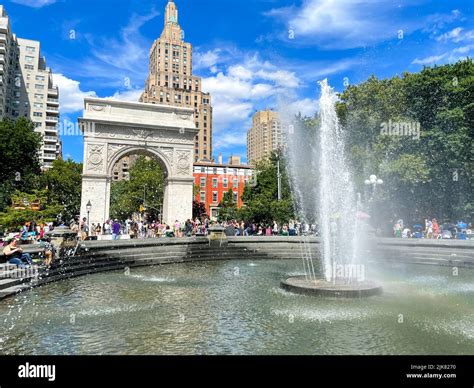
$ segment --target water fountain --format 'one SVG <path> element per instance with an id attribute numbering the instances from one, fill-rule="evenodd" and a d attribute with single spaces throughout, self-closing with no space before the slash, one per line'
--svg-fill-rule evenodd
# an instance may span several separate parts
<path id="1" fill-rule="evenodd" d="M 320 125 L 315 144 L 303 154 L 299 145 L 309 141 L 305 137 L 309 135 L 297 125 L 291 125 L 288 144 L 289 167 L 293 190 L 295 194 L 297 205 L 303 213 L 309 209 L 308 202 L 317 201 L 316 205 L 311 209 L 317 209 L 318 215 L 311 215 L 319 219 L 321 238 L 321 259 L 319 275 L 315 273 L 312 255 L 306 255 L 304 260 L 305 276 L 287 278 L 280 284 L 284 289 L 294 292 L 313 295 L 351 297 L 369 296 L 381 293 L 382 289 L 379 285 L 365 278 L 365 262 L 361 254 L 360 243 L 363 237 L 360 232 L 357 216 L 359 203 L 356 199 L 352 179 L 345 156 L 344 136 L 338 121 L 335 106 L 338 97 L 324 79 L 320 84 L 321 88 L 320 107 Z M 298 186 L 307 179 L 316 183 L 319 192 L 303 190 Z M 313 169 L 301 168 L 295 161 L 302 158 Z"/>

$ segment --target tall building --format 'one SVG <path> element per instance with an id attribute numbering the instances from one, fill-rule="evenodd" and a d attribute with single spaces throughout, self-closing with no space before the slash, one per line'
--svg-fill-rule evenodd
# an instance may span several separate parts
<path id="1" fill-rule="evenodd" d="M 53 161 L 61 157 L 61 142 L 58 134 L 59 110 L 59 92 L 57 86 L 53 85 L 52 70 L 46 66 L 45 58 L 41 56 L 40 47 L 40 42 L 36 41 L 18 38 L 19 50 L 20 54 L 19 59 L 22 75 L 24 87 L 19 97 L 15 102 L 19 100 L 19 116 L 29 117 L 35 125 L 35 131 L 41 134 L 43 138 L 43 142 L 40 159 L 44 168 L 48 168 L 52 166 Z"/>
<path id="2" fill-rule="evenodd" d="M 53 85 L 52 72 L 46 65 L 45 58 L 41 56 L 40 47 L 40 42 L 32 40 L 18 38 L 11 32 L 9 20 L 4 8 L 0 4 L 0 118 L 6 117 L 13 119 L 20 117 L 26 117 L 34 123 L 35 131 L 42 135 L 43 141 L 39 157 L 43 168 L 50 168 L 54 160 L 61 157 L 61 142 L 58 135 L 57 127 L 59 119 L 59 92 L 57 87 Z"/>
<path id="3" fill-rule="evenodd" d="M 195 139 L 195 161 L 212 161 L 212 110 L 210 94 L 201 91 L 201 78 L 192 74 L 192 45 L 184 41 L 184 33 L 178 22 L 178 11 L 174 1 L 170 0 L 166 6 L 164 24 L 164 28 L 160 37 L 155 41 L 150 50 L 149 61 L 149 72 L 144 91 L 140 98 L 140 102 L 181 106 L 194 108 L 195 114 L 195 124 L 199 131 Z"/>
<path id="4" fill-rule="evenodd" d="M 139 154 L 132 154 L 122 157 L 113 167 L 112 182 L 127 181 L 130 179 L 130 169 L 134 164 L 140 156 Z M 150 160 L 149 156 L 144 157 L 148 160 Z"/>
<path id="5" fill-rule="evenodd" d="M 3 6 L 0 4 L 0 118 L 13 118 L 18 116 L 17 112 L 13 107 L 13 103 L 15 92 L 15 86 L 20 87 L 21 76 L 14 79 L 16 75 L 20 73 L 19 56 L 19 51 L 17 39 L 11 30 L 8 16 Z"/>
<path id="6" fill-rule="evenodd" d="M 276 151 L 283 146 L 281 124 L 277 112 L 270 110 L 262 111 L 256 112 L 253 118 L 253 124 L 247 133 L 247 158 L 248 162 L 254 164 L 268 157 L 272 151 Z"/>

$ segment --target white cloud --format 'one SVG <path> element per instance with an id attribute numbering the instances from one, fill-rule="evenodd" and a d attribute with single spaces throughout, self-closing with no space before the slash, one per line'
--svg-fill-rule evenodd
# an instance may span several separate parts
<path id="1" fill-rule="evenodd" d="M 233 77 L 238 78 L 245 80 L 250 80 L 253 76 L 252 72 L 251 71 L 240 64 L 234 66 L 230 66 L 228 70 L 229 75 Z"/>
<path id="2" fill-rule="evenodd" d="M 148 15 L 132 15 L 127 25 L 120 30 L 120 39 L 104 39 L 100 41 L 99 46 L 95 46 L 93 50 L 94 55 L 100 60 L 106 64 L 113 67 L 125 70 L 131 74 L 130 78 L 137 73 L 137 69 L 141 69 L 146 70 L 143 64 L 148 63 L 149 45 L 145 38 L 140 34 L 140 28 L 149 21 L 159 15 L 159 12 L 152 10 Z M 138 70 L 139 74 L 143 72 Z"/>
<path id="3" fill-rule="evenodd" d="M 398 30 L 402 29 L 407 32 L 413 29 L 415 23 L 406 21 L 399 16 L 398 3 L 388 0 L 361 0 L 357 1 L 349 0 L 305 0 L 300 7 L 289 7 L 273 9 L 265 15 L 282 20 L 287 27 L 283 38 L 294 44 L 315 44 L 325 48 L 333 48 L 340 49 L 365 46 L 389 39 L 395 39 Z M 294 36 L 289 40 L 290 31 Z"/>
<path id="4" fill-rule="evenodd" d="M 431 65 L 438 64 L 438 65 L 446 63 L 453 63 L 465 59 L 467 54 L 474 50 L 474 44 L 464 46 L 455 48 L 442 54 L 430 56 L 420 59 L 416 58 L 416 59 L 412 61 L 412 64 L 417 64 L 426 66 Z"/>
<path id="5" fill-rule="evenodd" d="M 61 113 L 72 113 L 82 111 L 84 107 L 84 97 L 98 97 L 94 91 L 87 91 L 85 92 L 80 89 L 80 83 L 77 81 L 68 78 L 62 74 L 53 74 L 53 78 L 54 84 L 58 86 L 59 90 L 60 107 Z"/>
<path id="6" fill-rule="evenodd" d="M 469 53 L 469 52 L 474 50 L 474 45 L 467 45 L 465 46 L 459 47 L 453 50 L 453 53 L 465 54 Z"/>
<path id="7" fill-rule="evenodd" d="M 412 64 L 426 65 L 430 65 L 435 63 L 439 61 L 445 57 L 446 55 L 447 54 L 442 54 L 440 55 L 435 55 L 427 57 L 420 59 L 416 58 L 416 59 L 412 61 Z"/>
<path id="8" fill-rule="evenodd" d="M 443 34 L 436 38 L 437 41 L 444 42 L 452 42 L 457 43 L 463 41 L 465 41 L 474 40 L 474 30 L 470 30 L 466 31 L 462 28 L 460 27 L 456 27 L 450 31 Z"/>
<path id="9" fill-rule="evenodd" d="M 152 43 L 140 33 L 141 27 L 158 15 L 157 11 L 152 10 L 147 15 L 132 15 L 126 25 L 120 29 L 117 37 L 104 37 L 85 33 L 81 35 L 91 47 L 90 54 L 83 59 L 71 59 L 58 56 L 48 56 L 48 61 L 56 71 L 65 74 L 73 78 L 84 78 L 93 79 L 103 87 L 117 89 L 130 88 L 134 89 L 143 87 L 148 72 L 149 48 Z"/>
<path id="10" fill-rule="evenodd" d="M 215 50 L 210 50 L 206 52 L 202 53 L 200 51 L 196 51 L 193 55 L 193 69 L 196 70 L 211 68 L 217 64 L 219 60 L 219 53 L 222 51 L 219 49 L 213 49 Z"/>
<path id="11" fill-rule="evenodd" d="M 57 2 L 57 0 L 10 0 L 14 3 L 15 3 L 35 8 L 41 8 L 41 7 L 53 4 Z"/>
<path id="12" fill-rule="evenodd" d="M 244 147 L 246 144 L 246 130 L 242 129 L 243 130 L 237 130 L 230 133 L 221 134 L 217 134 L 214 139 L 214 148 L 220 150 L 231 149 L 235 147 Z"/>
<path id="13" fill-rule="evenodd" d="M 292 102 L 286 106 L 285 110 L 292 115 L 302 114 L 302 116 L 313 117 L 315 113 L 319 111 L 319 102 L 315 99 L 305 98 Z"/>
<path id="14" fill-rule="evenodd" d="M 130 89 L 128 90 L 115 92 L 114 95 L 105 98 L 109 99 L 123 101 L 138 102 L 140 97 L 144 90 L 140 89 Z"/>
<path id="15" fill-rule="evenodd" d="M 299 86 L 299 80 L 294 73 L 284 70 L 277 70 L 273 69 L 272 71 L 260 70 L 256 72 L 256 76 L 265 80 L 272 81 L 279 86 L 291 88 L 295 88 Z"/>

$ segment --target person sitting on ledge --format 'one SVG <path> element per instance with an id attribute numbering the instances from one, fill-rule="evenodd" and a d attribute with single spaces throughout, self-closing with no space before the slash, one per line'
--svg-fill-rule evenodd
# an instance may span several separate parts
<path id="1" fill-rule="evenodd" d="M 166 228 L 165 236 L 167 237 L 174 238 L 175 236 L 174 231 L 169 227 L 171 226 L 167 225 Z"/>
<path id="2" fill-rule="evenodd" d="M 24 267 L 28 265 L 33 265 L 33 263 L 30 254 L 23 252 L 22 248 L 18 247 L 18 239 L 15 238 L 8 242 L 10 243 L 2 250 L 7 259 L 9 264 L 16 265 L 19 267 Z"/>

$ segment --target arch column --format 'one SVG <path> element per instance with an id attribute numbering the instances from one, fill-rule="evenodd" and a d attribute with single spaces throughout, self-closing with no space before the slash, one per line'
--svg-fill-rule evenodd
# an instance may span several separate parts
<path id="1" fill-rule="evenodd" d="M 194 179 L 182 178 L 169 178 L 166 182 L 164 193 L 163 212 L 163 221 L 168 225 L 173 225 L 176 220 L 184 222 L 185 221 L 192 218 L 192 203 L 194 183 Z"/>
<path id="2" fill-rule="evenodd" d="M 85 175 L 84 173 L 82 181 L 81 210 L 81 219 L 87 216 L 87 204 L 90 200 L 91 206 L 91 211 L 89 217 L 90 224 L 98 224 L 102 225 L 109 218 L 110 204 L 110 193 L 111 179 L 105 175 Z"/>

